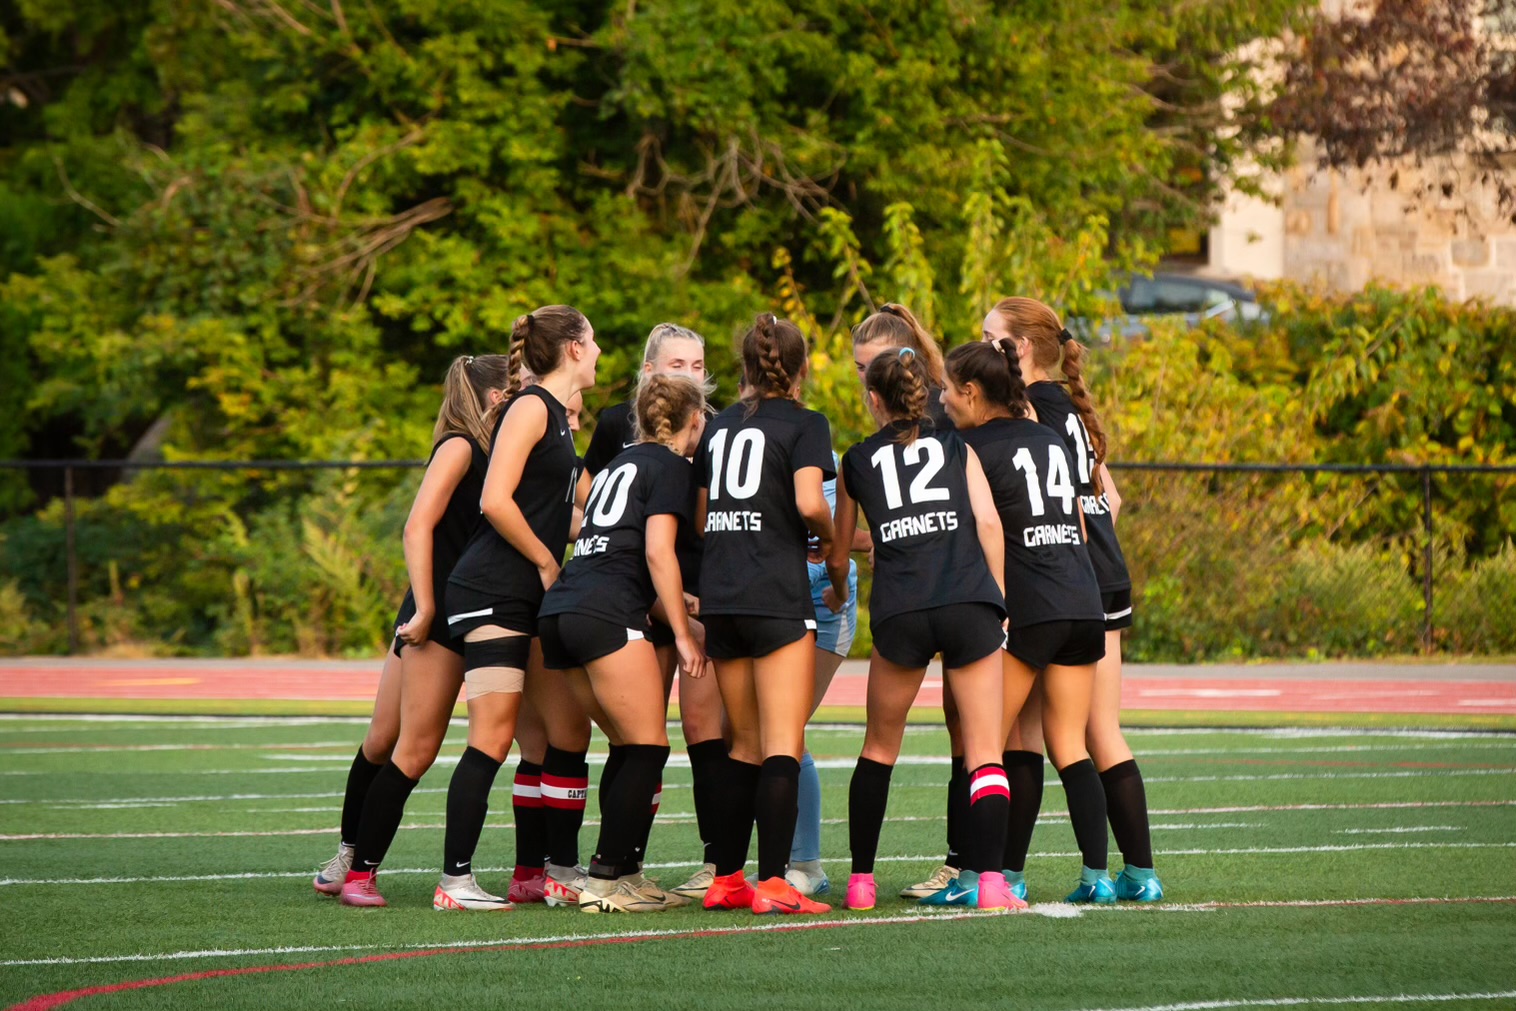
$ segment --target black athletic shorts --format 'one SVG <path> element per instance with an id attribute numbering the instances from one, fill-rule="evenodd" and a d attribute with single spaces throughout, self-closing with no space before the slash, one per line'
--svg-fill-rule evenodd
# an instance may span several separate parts
<path id="1" fill-rule="evenodd" d="M 1104 628 L 1109 631 L 1131 628 L 1133 623 L 1133 611 L 1130 587 L 1119 590 L 1102 592 L 1102 600 L 1105 617 Z"/>
<path id="2" fill-rule="evenodd" d="M 650 618 L 647 633 L 647 639 L 657 648 L 675 645 L 675 636 L 670 626 Z"/>
<path id="3" fill-rule="evenodd" d="M 763 616 L 719 614 L 702 617 L 706 632 L 706 651 L 709 658 L 724 660 L 763 657 L 808 635 L 814 636 L 816 628 L 815 619 L 776 618 Z"/>
<path id="4" fill-rule="evenodd" d="M 611 621 L 583 614 L 566 613 L 542 617 L 539 622 L 539 635 L 545 668 L 561 670 L 581 667 L 618 651 L 632 641 L 645 638 L 646 629 L 632 629 Z"/>
<path id="5" fill-rule="evenodd" d="M 448 634 L 461 643 L 469 632 L 485 626 L 496 626 L 533 637 L 537 634 L 537 613 L 541 605 L 541 599 L 501 599 L 483 591 L 448 583 L 444 613 L 438 620 L 445 621 Z"/>
<path id="6" fill-rule="evenodd" d="M 428 640 L 461 655 L 463 650 L 462 639 L 453 640 L 444 615 L 435 615 L 429 629 Z M 408 592 L 395 619 L 395 628 L 397 629 L 409 622 L 416 614 L 416 605 L 412 594 Z M 404 644 L 397 635 L 393 640 L 392 649 L 395 656 L 400 657 Z"/>
<path id="7" fill-rule="evenodd" d="M 960 603 L 895 615 L 881 621 L 871 623 L 874 649 L 885 659 L 901 667 L 925 668 L 935 654 L 941 651 L 945 670 L 965 667 L 1001 649 L 1006 641 L 997 607 L 983 603 Z"/>
<path id="8" fill-rule="evenodd" d="M 1041 671 L 1051 664 L 1066 666 L 1081 666 L 1094 663 L 1105 656 L 1105 623 L 1101 620 L 1088 619 L 1078 621 L 1060 620 L 1041 622 L 1008 630 L 1006 650 L 1019 660 L 1035 670 Z"/>

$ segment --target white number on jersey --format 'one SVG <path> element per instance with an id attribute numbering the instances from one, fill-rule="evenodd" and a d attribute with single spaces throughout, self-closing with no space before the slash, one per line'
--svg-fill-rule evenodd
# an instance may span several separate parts
<path id="1" fill-rule="evenodd" d="M 934 439 L 918 438 L 904 448 L 892 443 L 881 447 L 871 457 L 872 465 L 880 470 L 884 486 L 887 508 L 899 510 L 903 505 L 895 454 L 896 449 L 903 449 L 902 456 L 904 463 L 911 466 L 921 465 L 921 469 L 908 488 L 912 504 L 948 500 L 951 496 L 946 488 L 932 487 L 930 483 L 945 464 L 945 455 L 941 444 Z M 927 459 L 922 466 L 923 453 Z"/>
<path id="2" fill-rule="evenodd" d="M 595 526 L 603 529 L 615 525 L 623 517 L 628 501 L 630 488 L 637 472 L 635 463 L 626 463 L 612 471 L 603 471 L 593 479 L 590 493 L 585 509 L 585 514 Z"/>
<path id="3" fill-rule="evenodd" d="M 710 440 L 711 468 L 709 496 L 710 501 L 718 500 L 724 492 L 734 499 L 747 499 L 755 495 L 760 486 L 765 445 L 765 436 L 761 430 L 751 428 L 740 431 L 733 439 L 729 459 L 727 455 L 728 428 L 718 431 Z"/>
<path id="4" fill-rule="evenodd" d="M 1080 483 L 1085 485 L 1092 484 L 1092 463 L 1094 455 L 1094 448 L 1085 426 L 1077 413 L 1070 413 L 1066 420 L 1066 431 L 1074 442 L 1077 456 L 1076 460 Z"/>
<path id="5" fill-rule="evenodd" d="M 1072 516 L 1075 490 L 1070 480 L 1066 456 L 1058 445 L 1049 445 L 1048 477 L 1046 487 L 1048 498 L 1062 500 L 1064 514 Z M 1032 515 L 1037 518 L 1045 514 L 1046 506 L 1036 465 L 1028 447 L 1022 446 L 1012 457 L 1013 465 L 1024 473 Z"/>

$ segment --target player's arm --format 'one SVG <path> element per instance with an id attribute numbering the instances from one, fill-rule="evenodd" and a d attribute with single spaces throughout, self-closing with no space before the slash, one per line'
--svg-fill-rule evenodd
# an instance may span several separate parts
<path id="1" fill-rule="evenodd" d="M 556 580 L 560 563 L 534 533 L 514 498 L 532 448 L 547 430 L 548 418 L 546 405 L 536 396 L 517 397 L 509 408 L 495 440 L 481 498 L 481 512 L 501 536 L 537 568 L 546 589 Z"/>
<path id="2" fill-rule="evenodd" d="M 854 544 L 857 527 L 857 503 L 848 492 L 843 476 L 839 473 L 835 491 L 836 505 L 834 519 L 834 540 L 831 551 L 826 560 L 828 576 L 831 582 L 830 590 L 840 605 L 846 603 L 849 596 L 848 576 L 850 547 Z"/>
<path id="3" fill-rule="evenodd" d="M 645 532 L 645 554 L 652 583 L 657 595 L 656 609 L 661 609 L 661 617 L 673 631 L 681 665 L 687 674 L 695 678 L 704 672 L 705 659 L 691 632 L 689 617 L 685 608 L 682 578 L 675 546 L 679 520 L 675 514 L 656 514 L 648 517 Z"/>
<path id="4" fill-rule="evenodd" d="M 1098 468 L 1102 489 L 1107 498 L 1110 510 L 1113 526 L 1116 521 L 1123 501 L 1112 477 L 1103 461 Z"/>
<path id="5" fill-rule="evenodd" d="M 819 542 L 817 550 L 820 555 L 829 557 L 833 548 L 833 523 L 832 510 L 825 496 L 823 470 L 819 467 L 802 467 L 794 473 L 795 502 L 798 511 L 810 532 Z"/>
<path id="6" fill-rule="evenodd" d="M 402 539 L 406 566 L 416 607 L 416 615 L 396 632 L 407 644 L 419 645 L 426 640 L 437 611 L 433 590 L 433 535 L 445 512 L 449 501 L 471 465 L 473 451 L 468 438 L 446 439 L 434 455 L 428 466 L 404 527 Z"/>
<path id="7" fill-rule="evenodd" d="M 966 474 L 970 501 L 981 546 L 993 577 L 1003 597 L 1005 593 L 1004 576 L 1004 533 L 992 492 L 977 455 L 971 447 L 965 447 L 967 454 Z"/>

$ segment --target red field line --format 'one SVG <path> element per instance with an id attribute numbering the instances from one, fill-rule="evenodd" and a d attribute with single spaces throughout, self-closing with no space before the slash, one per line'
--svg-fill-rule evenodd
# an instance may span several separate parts
<path id="1" fill-rule="evenodd" d="M 447 947 L 342 958 L 334 960 L 212 970 L 81 988 L 37 996 L 12 1006 L 6 1011 L 49 1011 L 85 998 L 213 979 L 351 966 L 459 954 L 567 949 L 658 941 L 704 939 L 755 933 L 754 927 L 729 927 L 651 935 L 637 935 L 545 942 L 524 942 L 478 947 Z M 1330 900 L 1303 903 L 1295 902 L 1216 903 L 1191 906 L 1168 907 L 1168 911 L 1219 910 L 1255 908 L 1325 908 L 1329 907 L 1512 903 L 1515 899 L 1508 897 L 1485 898 L 1441 898 Z M 918 923 L 931 920 L 966 919 L 967 915 L 945 914 L 859 922 L 840 921 L 804 922 L 761 928 L 763 933 L 782 933 L 852 927 L 876 927 Z M 1161 914 L 1167 908 L 1161 905 L 1134 910 Z"/>
<path id="2" fill-rule="evenodd" d="M 1516 682 L 1428 680 L 1424 681 L 1260 679 L 1216 679 L 1199 674 L 1195 677 L 1128 677 L 1123 686 L 1122 705 L 1129 710 L 1516 715 Z M 346 663 L 296 662 L 274 666 L 251 663 L 245 667 L 223 663 L 198 667 L 181 663 L 125 667 L 88 664 L 39 667 L 0 664 L 0 697 L 31 698 L 298 700 L 366 701 L 373 698 L 379 665 L 367 669 Z M 825 705 L 860 707 L 866 702 L 866 675 L 845 669 L 838 674 L 826 696 Z M 936 707 L 942 703 L 941 681 L 934 668 L 917 697 L 917 706 Z"/>

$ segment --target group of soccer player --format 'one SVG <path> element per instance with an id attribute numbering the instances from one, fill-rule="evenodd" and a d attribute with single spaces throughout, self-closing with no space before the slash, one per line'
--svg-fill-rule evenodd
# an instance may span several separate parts
<path id="1" fill-rule="evenodd" d="M 582 461 L 573 442 L 581 393 L 595 384 L 599 350 L 591 323 L 571 306 L 543 306 L 513 323 L 510 354 L 458 358 L 449 369 L 429 462 L 402 537 L 411 589 L 401 607 L 368 732 L 348 774 L 338 853 L 315 877 L 315 890 L 353 906 L 385 906 L 376 878 L 414 787 L 438 756 L 460 688 L 467 689 L 468 741 L 447 790 L 444 862 L 433 908 L 494 911 L 537 900 L 593 912 L 653 912 L 689 904 L 766 913 L 821 913 L 831 884 L 820 863 L 821 789 L 804 731 L 854 639 L 859 555 L 873 567 L 866 737 L 849 786 L 850 910 L 875 907 L 874 864 L 907 716 L 932 658 L 941 655 L 952 767 L 947 794 L 947 858 L 937 873 L 899 893 L 928 905 L 1024 908 L 1025 861 L 1042 800 L 1044 749 L 1061 778 L 1083 866 L 1070 902 L 1158 901 L 1164 892 L 1154 872 L 1143 780 L 1119 727 L 1121 630 L 1131 625 L 1130 582 L 1114 529 L 1120 499 L 1104 465 L 1107 441 L 1083 377 L 1084 348 L 1044 303 L 1007 297 L 984 319 L 984 338 L 944 353 L 907 308 L 888 304 L 853 328 L 855 362 L 876 433 L 837 456 L 826 417 L 802 405 L 809 349 L 797 326 L 764 312 L 742 337 L 738 402 L 715 412 L 701 335 L 672 323 L 653 327 L 632 399 L 602 413 Z M 704 866 L 688 881 L 667 890 L 641 873 L 668 758 L 667 705 L 676 676 Z M 485 890 L 472 872 L 492 785 L 514 742 L 520 751 L 513 784 L 516 865 L 504 897 Z M 587 867 L 580 860 L 592 722 L 610 743 L 599 785 L 600 835 Z M 1107 823 L 1125 860 L 1116 880 L 1108 873 Z M 756 827 L 757 879 L 744 875 Z"/>

